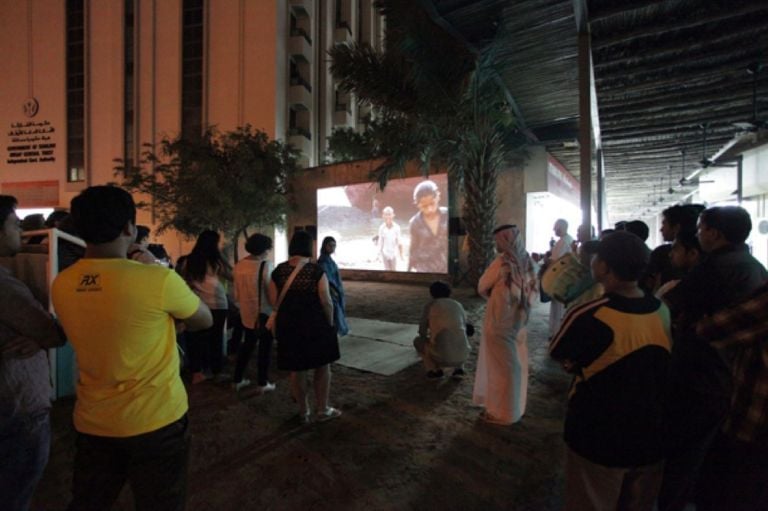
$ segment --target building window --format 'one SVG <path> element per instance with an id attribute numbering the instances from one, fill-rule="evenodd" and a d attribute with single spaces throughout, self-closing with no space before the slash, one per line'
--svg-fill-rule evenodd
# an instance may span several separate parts
<path id="1" fill-rule="evenodd" d="M 85 54 L 85 16 L 83 0 L 67 0 L 66 5 L 66 80 L 67 124 L 67 182 L 78 182 L 85 181 L 84 137 L 85 133 L 85 74 L 84 70 Z"/>
<path id="2" fill-rule="evenodd" d="M 343 28 L 347 30 L 351 35 L 352 32 L 352 28 L 349 23 L 350 15 L 350 0 L 335 0 L 335 28 Z"/>
<path id="3" fill-rule="evenodd" d="M 204 0 L 183 0 L 182 41 L 182 109 L 181 130 L 182 138 L 187 139 L 200 137 L 202 133 L 203 97 L 203 65 L 204 31 Z"/>
<path id="4" fill-rule="evenodd" d="M 358 0 L 357 5 L 357 35 L 359 42 L 367 42 L 363 36 L 364 32 L 363 23 L 364 16 L 363 15 L 363 9 L 362 0 Z"/>
<path id="5" fill-rule="evenodd" d="M 125 169 L 131 169 L 135 164 L 134 158 L 135 146 L 134 140 L 135 120 L 135 99 L 134 95 L 135 85 L 134 65 L 135 45 L 134 37 L 135 17 L 135 0 L 125 0 L 124 29 L 124 150 L 124 165 Z"/>

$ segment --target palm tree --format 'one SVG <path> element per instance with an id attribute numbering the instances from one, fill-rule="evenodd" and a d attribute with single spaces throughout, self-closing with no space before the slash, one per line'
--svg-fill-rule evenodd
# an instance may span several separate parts
<path id="1" fill-rule="evenodd" d="M 419 161 L 425 173 L 445 168 L 464 194 L 462 213 L 469 242 L 469 278 L 474 284 L 493 257 L 493 231 L 497 208 L 496 187 L 500 172 L 523 157 L 524 138 L 515 127 L 515 119 L 496 78 L 493 47 L 479 55 L 474 54 L 439 27 L 409 0 L 383 0 L 375 4 L 387 19 L 386 50 L 380 53 L 367 44 L 339 44 L 330 51 L 332 61 L 331 70 L 341 90 L 355 94 L 359 102 L 371 104 L 377 114 L 369 125 L 365 141 L 370 157 L 383 157 L 384 163 L 374 172 L 382 188 L 393 175 L 403 173 L 407 161 Z M 334 135 L 337 139 L 345 137 L 343 132 Z"/>

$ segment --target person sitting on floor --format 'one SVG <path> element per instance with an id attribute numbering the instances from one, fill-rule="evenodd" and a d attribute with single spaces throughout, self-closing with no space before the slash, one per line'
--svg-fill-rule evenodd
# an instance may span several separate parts
<path id="1" fill-rule="evenodd" d="M 459 378 L 464 374 L 463 365 L 471 349 L 466 335 L 472 335 L 474 327 L 467 323 L 463 306 L 458 302 L 450 298 L 451 288 L 446 282 L 436 281 L 430 285 L 430 292 L 432 299 L 425 305 L 419 325 L 419 334 L 414 340 L 414 346 L 422 359 L 429 378 L 438 378 L 443 376 L 442 366 L 454 368 L 453 376 Z"/>

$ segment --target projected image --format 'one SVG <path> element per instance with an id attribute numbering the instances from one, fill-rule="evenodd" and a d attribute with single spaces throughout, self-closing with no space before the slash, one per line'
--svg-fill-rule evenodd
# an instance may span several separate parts
<path id="1" fill-rule="evenodd" d="M 391 180 L 382 192 L 374 182 L 321 189 L 317 191 L 318 240 L 331 235 L 337 240 L 337 248 L 334 257 L 340 268 L 409 272 L 448 273 L 448 214 L 447 175 L 442 174 L 431 176 L 427 179 L 421 177 Z"/>

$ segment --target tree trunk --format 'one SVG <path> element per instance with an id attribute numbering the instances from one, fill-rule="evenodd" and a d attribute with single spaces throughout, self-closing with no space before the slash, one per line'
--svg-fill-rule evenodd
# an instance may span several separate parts
<path id="1" fill-rule="evenodd" d="M 463 215 L 466 227 L 469 245 L 468 264 L 468 277 L 471 284 L 476 287 L 478 280 L 493 258 L 494 254 L 493 230 L 496 222 L 496 214 L 498 203 L 496 195 L 498 171 L 484 167 L 481 163 L 474 168 L 465 171 L 464 180 L 465 198 L 463 206 Z"/>
<path id="2" fill-rule="evenodd" d="M 249 235 L 246 227 L 245 227 L 235 233 L 233 244 L 233 260 L 236 265 L 239 259 L 238 242 L 240 235 L 242 235 L 245 244 L 247 240 Z"/>

